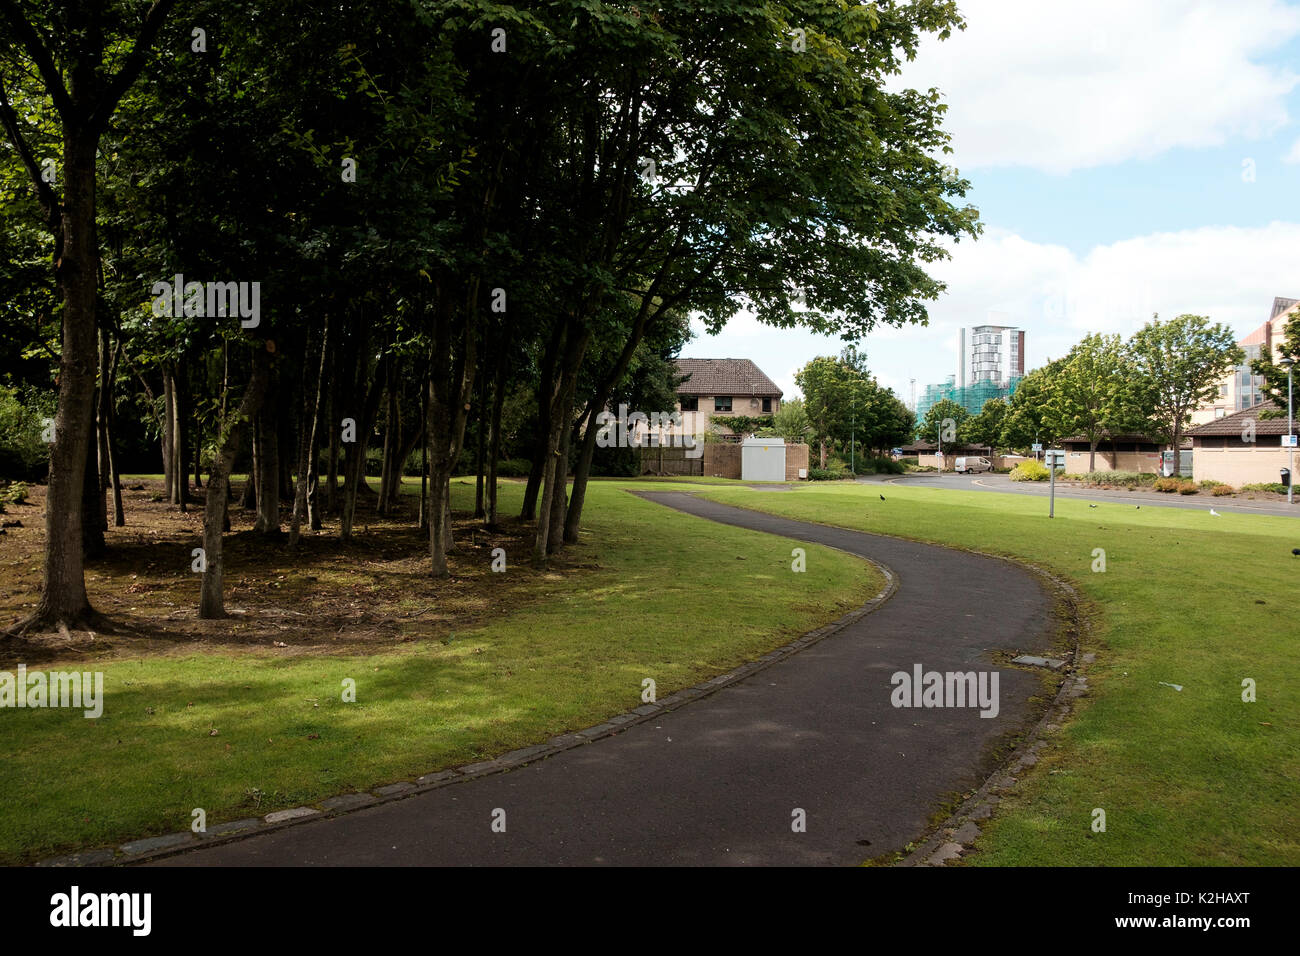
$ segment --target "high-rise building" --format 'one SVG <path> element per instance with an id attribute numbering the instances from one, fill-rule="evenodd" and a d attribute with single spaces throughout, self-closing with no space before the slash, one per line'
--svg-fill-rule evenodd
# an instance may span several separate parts
<path id="1" fill-rule="evenodd" d="M 1025 360 L 1024 331 L 1012 326 L 981 325 L 960 330 L 957 385 L 962 388 L 986 382 L 1000 388 L 1008 387 L 1012 380 L 1023 377 Z"/>

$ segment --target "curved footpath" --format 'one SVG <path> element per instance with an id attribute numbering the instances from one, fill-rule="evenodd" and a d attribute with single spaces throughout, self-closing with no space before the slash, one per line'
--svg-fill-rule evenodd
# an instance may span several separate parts
<path id="1" fill-rule="evenodd" d="M 379 805 L 154 860 L 153 865 L 313 865 L 852 864 L 896 850 L 919 838 L 942 800 L 981 784 L 991 743 L 1006 733 L 1029 728 L 1028 698 L 1040 691 L 1038 674 L 1001 667 L 998 716 L 981 719 L 978 708 L 894 708 L 890 675 L 899 670 L 993 671 L 993 651 L 1041 652 L 1051 639 L 1048 597 L 1031 574 L 1004 561 L 881 536 L 809 524 L 709 502 L 686 493 L 645 493 L 643 497 L 700 517 L 844 550 L 882 563 L 895 573 L 899 588 L 890 601 L 818 642 L 714 693 L 615 734 L 514 769 L 457 782 Z M 793 832 L 794 810 L 806 811 L 806 832 Z M 505 810 L 506 831 L 493 832 L 493 813 Z"/>

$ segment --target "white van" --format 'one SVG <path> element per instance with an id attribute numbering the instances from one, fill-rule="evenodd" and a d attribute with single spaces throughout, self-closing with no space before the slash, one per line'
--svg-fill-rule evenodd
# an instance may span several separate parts
<path id="1" fill-rule="evenodd" d="M 958 457 L 955 461 L 955 471 L 958 473 L 974 473 L 987 472 L 992 470 L 992 464 L 989 459 L 982 457 Z"/>

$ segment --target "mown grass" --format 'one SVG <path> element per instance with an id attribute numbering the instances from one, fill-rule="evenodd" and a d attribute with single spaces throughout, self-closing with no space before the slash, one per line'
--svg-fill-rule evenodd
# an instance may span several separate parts
<path id="1" fill-rule="evenodd" d="M 375 655 L 289 655 L 270 647 L 95 661 L 84 669 L 104 671 L 106 705 L 99 720 L 68 710 L 0 709 L 0 862 L 23 862 L 74 849 L 189 828 L 193 808 L 204 808 L 209 826 L 486 758 L 597 722 L 641 704 L 642 678 L 654 678 L 660 697 L 751 660 L 872 597 L 884 583 L 872 566 L 838 551 L 809 547 L 809 573 L 791 574 L 790 542 L 681 515 L 627 494 L 627 485 L 595 481 L 588 494 L 587 530 L 576 550 L 583 564 L 563 574 L 543 575 L 529 601 L 441 641 L 423 639 Z M 502 484 L 502 509 L 518 511 L 522 485 Z M 473 487 L 454 482 L 456 507 L 471 505 Z M 356 703 L 342 702 L 343 680 L 356 683 Z M 72 669 L 77 661 L 41 662 L 40 669 Z"/>
<path id="2" fill-rule="evenodd" d="M 1300 521 L 1285 518 L 1178 509 L 1059 499 L 1049 521 L 1045 501 L 1024 496 L 872 484 L 799 486 L 785 495 L 760 494 L 744 488 L 695 488 L 702 497 L 795 518 L 1003 554 L 1051 569 L 1074 581 L 1092 606 L 1090 693 L 1013 796 L 1004 801 L 966 862 L 983 865 L 1300 865 L 1300 719 L 1300 623 L 1294 606 L 1300 593 L 1300 561 L 1290 551 L 1300 545 Z M 1094 834 L 1091 827 L 1096 807 L 1106 811 L 1106 831 Z M 1256 682 L 1257 703 L 1243 702 L 1243 679 Z M 1104 550 L 1105 572 L 1093 571 L 1098 549 Z"/>

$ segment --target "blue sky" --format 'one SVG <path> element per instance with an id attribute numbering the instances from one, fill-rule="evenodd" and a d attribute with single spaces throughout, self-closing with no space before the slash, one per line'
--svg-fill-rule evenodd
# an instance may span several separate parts
<path id="1" fill-rule="evenodd" d="M 926 43 L 898 84 L 939 88 L 950 107 L 946 122 L 955 152 L 948 159 L 973 186 L 966 200 L 979 208 L 986 232 L 978 241 L 957 244 L 950 260 L 932 268 L 949 289 L 930 309 L 930 326 L 876 330 L 861 343 L 878 378 L 907 400 L 913 377 L 919 389 L 956 371 L 957 329 L 991 320 L 1024 328 L 1030 367 L 1062 354 L 1089 331 L 1132 333 L 1155 313 L 1203 313 L 1244 335 L 1264 321 L 1274 295 L 1300 296 L 1300 0 L 1096 0 L 1087 4 L 1025 0 L 967 0 L 958 4 L 969 25 L 946 42 Z M 772 330 L 741 314 L 718 337 L 700 333 L 682 352 L 685 357 L 751 357 L 792 397 L 794 370 L 816 355 L 838 353 L 842 342 L 796 330 Z"/>

